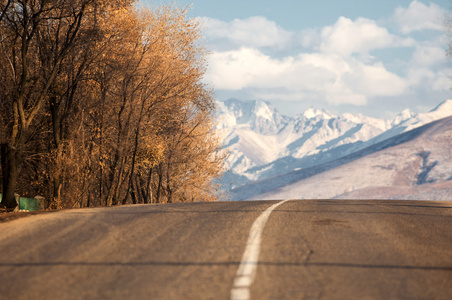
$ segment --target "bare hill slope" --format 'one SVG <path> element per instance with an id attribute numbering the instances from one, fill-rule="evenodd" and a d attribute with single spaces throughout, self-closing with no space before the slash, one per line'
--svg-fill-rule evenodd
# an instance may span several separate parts
<path id="1" fill-rule="evenodd" d="M 241 187 L 232 191 L 234 200 L 253 199 L 312 199 L 335 198 L 376 199 L 386 199 L 391 198 L 429 200 L 452 200 L 452 116 L 398 135 L 355 153 L 321 165 L 292 172 Z"/>

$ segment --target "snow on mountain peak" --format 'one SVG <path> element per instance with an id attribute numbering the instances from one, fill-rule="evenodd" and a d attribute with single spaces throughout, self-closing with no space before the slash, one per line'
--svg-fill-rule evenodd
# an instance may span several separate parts
<path id="1" fill-rule="evenodd" d="M 398 126 L 406 128 L 404 131 L 408 131 L 425 124 L 448 117 L 452 115 L 452 100 L 446 100 L 433 109 L 429 112 L 416 114 L 412 112 L 408 109 L 405 109 L 401 114 L 397 115 L 392 124 L 394 126 Z"/>
<path id="2" fill-rule="evenodd" d="M 452 115 L 452 98 L 441 103 L 436 107 L 429 112 L 431 113 L 435 112 L 438 113 L 444 113 L 446 117 Z"/>
<path id="3" fill-rule="evenodd" d="M 255 113 L 256 117 L 260 117 L 264 119 L 271 120 L 273 119 L 273 115 L 274 111 L 266 103 L 262 101 L 257 101 L 256 104 L 255 109 Z"/>
<path id="4" fill-rule="evenodd" d="M 349 121 L 358 124 L 368 124 L 383 131 L 385 131 L 391 128 L 391 122 L 387 120 L 383 119 L 380 119 L 369 117 L 359 113 L 357 114 L 348 113 L 344 113 L 341 115 L 341 119 Z"/>
<path id="5" fill-rule="evenodd" d="M 396 126 L 409 119 L 413 118 L 416 115 L 408 108 L 404 110 L 396 116 L 392 123 L 393 126 Z"/>
<path id="6" fill-rule="evenodd" d="M 223 102 L 218 101 L 217 104 L 218 116 L 218 120 L 217 129 L 225 129 L 229 128 L 229 129 L 236 125 L 236 118 L 228 109 Z"/>
<path id="7" fill-rule="evenodd" d="M 324 110 L 317 109 L 312 107 L 309 107 L 303 114 L 303 116 L 307 119 L 312 119 L 318 117 L 320 117 L 327 120 L 333 118 L 332 114 L 329 113 Z"/>
<path id="8" fill-rule="evenodd" d="M 268 102 L 260 100 L 250 101 L 243 101 L 235 99 L 231 99 L 218 103 L 219 121 L 219 128 L 226 132 L 225 147 L 231 154 L 227 163 L 230 169 L 224 184 L 238 186 L 250 181 L 260 180 L 291 171 L 297 168 L 306 168 L 342 157 L 404 132 L 439 119 L 452 115 L 452 100 L 446 101 L 430 112 L 416 114 L 407 109 L 391 120 L 373 118 L 359 114 L 344 113 L 339 117 L 327 111 L 311 107 L 302 114 L 292 117 L 281 115 L 275 107 Z"/>

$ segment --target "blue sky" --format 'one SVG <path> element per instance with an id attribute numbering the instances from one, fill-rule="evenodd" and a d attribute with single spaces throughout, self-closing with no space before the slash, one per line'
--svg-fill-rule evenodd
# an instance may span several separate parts
<path id="1" fill-rule="evenodd" d="M 425 112 L 446 99 L 452 99 L 452 59 L 446 56 L 448 38 L 444 31 L 444 19 L 451 13 L 452 2 L 448 0 L 381 0 L 377 1 L 335 0 L 302 1 L 238 0 L 221 1 L 213 0 L 180 0 L 175 2 L 183 7 L 191 7 L 188 14 L 200 21 L 204 29 L 205 41 L 212 53 L 209 58 L 209 66 L 205 80 L 215 89 L 217 98 L 221 100 L 233 97 L 245 100 L 261 99 L 271 101 L 283 114 L 292 115 L 302 112 L 310 106 L 326 109 L 338 114 L 345 112 L 361 113 L 376 117 L 391 118 L 404 109 L 409 108 L 415 112 Z M 149 5 L 170 2 L 158 0 L 140 0 Z"/>

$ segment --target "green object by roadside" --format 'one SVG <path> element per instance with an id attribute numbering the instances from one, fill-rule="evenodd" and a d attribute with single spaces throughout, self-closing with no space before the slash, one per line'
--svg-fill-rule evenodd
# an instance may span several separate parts
<path id="1" fill-rule="evenodd" d="M 19 203 L 18 208 L 19 210 L 34 211 L 41 210 L 42 208 L 39 199 L 33 198 L 31 198 L 19 197 Z M 2 200 L 2 195 L 0 192 L 0 204 Z"/>
<path id="2" fill-rule="evenodd" d="M 41 209 L 40 203 L 38 199 L 32 198 L 28 198 L 20 197 L 19 200 L 19 210 L 36 211 Z"/>

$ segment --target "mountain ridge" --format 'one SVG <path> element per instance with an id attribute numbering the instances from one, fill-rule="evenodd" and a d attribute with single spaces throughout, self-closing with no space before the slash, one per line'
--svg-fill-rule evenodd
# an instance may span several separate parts
<path id="1" fill-rule="evenodd" d="M 446 100 L 427 113 L 415 114 L 407 110 L 403 111 L 392 120 L 377 119 L 358 114 L 356 115 L 348 113 L 337 116 L 325 110 L 310 108 L 304 112 L 293 117 L 282 116 L 270 103 L 263 101 L 243 101 L 235 99 L 230 99 L 219 103 L 221 121 L 219 128 L 227 133 L 224 147 L 230 154 L 228 161 L 229 170 L 222 182 L 230 190 L 237 188 L 242 185 L 298 170 L 312 167 L 338 159 L 385 140 L 448 115 L 452 115 L 452 100 Z"/>
<path id="2" fill-rule="evenodd" d="M 254 199 L 270 200 L 268 199 L 307 198 L 311 199 L 324 198 L 349 199 L 381 199 L 452 200 L 452 171 L 450 167 L 452 160 L 451 152 L 452 142 L 451 132 L 452 126 L 452 116 L 427 124 L 384 141 L 338 160 L 296 172 L 287 173 L 274 178 L 268 178 L 261 181 L 242 186 L 231 191 L 233 200 Z"/>

